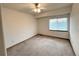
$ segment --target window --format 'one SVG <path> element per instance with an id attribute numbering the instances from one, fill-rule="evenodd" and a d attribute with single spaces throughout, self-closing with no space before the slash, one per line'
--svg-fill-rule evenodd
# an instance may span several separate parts
<path id="1" fill-rule="evenodd" d="M 64 31 L 68 31 L 68 17 L 63 17 L 65 18 L 58 18 L 50 19 L 49 22 L 49 30 L 53 30 Z"/>

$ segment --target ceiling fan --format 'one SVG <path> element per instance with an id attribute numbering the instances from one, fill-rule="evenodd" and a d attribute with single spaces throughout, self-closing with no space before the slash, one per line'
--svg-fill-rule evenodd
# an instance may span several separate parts
<path id="1" fill-rule="evenodd" d="M 38 3 L 34 3 L 35 8 L 32 10 L 36 13 L 40 13 L 42 10 L 42 9 L 46 9 L 45 8 L 41 8 L 40 4 Z"/>

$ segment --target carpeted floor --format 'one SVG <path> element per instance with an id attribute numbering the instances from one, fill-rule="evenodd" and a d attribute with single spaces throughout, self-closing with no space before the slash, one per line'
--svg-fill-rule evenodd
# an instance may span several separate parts
<path id="1" fill-rule="evenodd" d="M 7 48 L 8 54 L 8 56 L 74 56 L 75 55 L 73 51 L 69 42 L 69 40 L 55 38 L 44 36 L 36 35 L 38 36 L 35 36 L 27 40 L 12 47 L 8 49 Z"/>

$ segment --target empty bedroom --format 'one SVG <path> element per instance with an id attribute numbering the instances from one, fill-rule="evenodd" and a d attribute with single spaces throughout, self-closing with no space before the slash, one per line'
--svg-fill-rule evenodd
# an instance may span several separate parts
<path id="1" fill-rule="evenodd" d="M 0 3 L 0 56 L 78 56 L 79 54 L 79 42 L 78 38 L 79 32 L 79 25 L 78 27 L 79 23 L 78 24 L 79 20 L 79 4 L 73 3 Z"/>

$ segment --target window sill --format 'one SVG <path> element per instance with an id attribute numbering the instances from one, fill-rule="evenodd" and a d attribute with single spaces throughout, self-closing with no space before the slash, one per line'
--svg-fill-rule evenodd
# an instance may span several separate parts
<path id="1" fill-rule="evenodd" d="M 69 31 L 57 30 L 49 30 L 52 31 L 63 32 L 67 32 Z"/>

